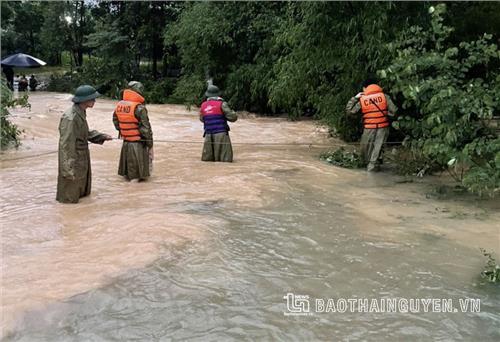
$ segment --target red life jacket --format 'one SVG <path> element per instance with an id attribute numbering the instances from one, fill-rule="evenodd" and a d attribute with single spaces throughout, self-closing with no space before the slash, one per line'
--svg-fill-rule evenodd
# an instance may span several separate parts
<path id="1" fill-rule="evenodd" d="M 361 109 L 363 114 L 363 118 L 364 128 L 373 129 L 388 127 L 390 124 L 388 117 L 387 103 L 386 98 L 383 92 L 381 87 L 375 84 L 372 84 L 365 88 L 364 94 L 360 98 Z"/>
<path id="2" fill-rule="evenodd" d="M 125 141 L 137 141 L 141 140 L 141 137 L 139 129 L 139 122 L 135 115 L 135 110 L 138 105 L 144 103 L 145 99 L 141 95 L 136 92 L 129 89 L 125 89 L 123 95 L 123 99 L 116 105 L 115 113 L 118 119 L 120 131 L 121 135 Z"/>
<path id="3" fill-rule="evenodd" d="M 224 132 L 228 132 L 230 130 L 226 119 L 222 109 L 223 100 L 209 100 L 202 103 L 200 110 L 203 118 L 205 134 L 212 134 Z"/>

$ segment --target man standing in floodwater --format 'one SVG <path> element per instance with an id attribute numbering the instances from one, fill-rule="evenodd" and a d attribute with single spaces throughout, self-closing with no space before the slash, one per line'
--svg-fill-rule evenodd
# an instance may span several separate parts
<path id="1" fill-rule="evenodd" d="M 91 190 L 91 172 L 90 155 L 88 146 L 88 142 L 99 144 L 103 144 L 105 140 L 112 140 L 111 136 L 94 130 L 90 131 L 89 130 L 86 118 L 86 109 L 94 107 L 95 100 L 100 94 L 91 85 L 82 85 L 76 89 L 75 95 L 71 100 L 75 103 L 62 116 L 59 127 L 60 138 L 59 141 L 59 163 L 57 193 L 56 200 L 62 203 L 78 203 L 79 199 L 90 194 Z"/>
<path id="2" fill-rule="evenodd" d="M 28 85 L 28 80 L 24 74 L 23 74 L 19 80 L 18 83 L 18 91 L 27 91 Z"/>
<path id="3" fill-rule="evenodd" d="M 29 80 L 29 87 L 31 91 L 36 91 L 37 85 L 38 87 L 38 82 L 33 74 L 32 74 Z"/>
<path id="4" fill-rule="evenodd" d="M 122 99 L 117 105 L 113 115 L 113 122 L 123 141 L 119 164 L 118 174 L 125 177 L 126 180 L 138 179 L 140 182 L 146 180 L 150 175 L 150 167 L 153 157 L 153 135 L 143 95 L 144 91 L 144 87 L 142 83 L 135 81 L 131 81 L 128 85 L 129 89 L 124 90 Z"/>
<path id="5" fill-rule="evenodd" d="M 230 128 L 227 122 L 235 122 L 237 119 L 237 115 L 221 97 L 220 91 L 218 87 L 214 85 L 210 85 L 205 93 L 206 101 L 202 103 L 200 111 L 200 119 L 204 124 L 204 138 L 205 138 L 202 155 L 202 161 L 212 161 L 233 162 L 233 152 L 231 142 L 229 135 Z"/>
<path id="6" fill-rule="evenodd" d="M 388 137 L 390 124 L 389 117 L 393 117 L 397 109 L 389 96 L 385 94 L 382 89 L 374 80 L 368 79 L 363 84 L 363 91 L 350 99 L 346 106 L 346 111 L 351 114 L 355 114 L 361 112 L 363 116 L 363 122 L 364 128 L 360 144 L 361 159 L 367 167 L 367 171 L 378 171 L 380 167 L 382 147 Z"/>

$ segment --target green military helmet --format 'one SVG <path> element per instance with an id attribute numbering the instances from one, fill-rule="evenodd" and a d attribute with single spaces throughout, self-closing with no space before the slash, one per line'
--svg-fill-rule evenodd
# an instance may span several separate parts
<path id="1" fill-rule="evenodd" d="M 140 94 L 141 95 L 143 95 L 144 91 L 144 86 L 141 82 L 135 81 L 131 81 L 128 83 L 128 87 L 132 90 Z"/>
<path id="2" fill-rule="evenodd" d="M 206 93 L 205 91 L 205 95 L 207 98 L 214 97 L 218 97 L 222 94 L 221 93 L 218 87 L 214 85 L 209 85 L 211 86 L 208 86 Z"/>
<path id="3" fill-rule="evenodd" d="M 76 90 L 74 96 L 71 100 L 75 103 L 81 103 L 87 101 L 92 100 L 100 96 L 102 94 L 99 94 L 95 88 L 89 85 L 80 85 Z"/>

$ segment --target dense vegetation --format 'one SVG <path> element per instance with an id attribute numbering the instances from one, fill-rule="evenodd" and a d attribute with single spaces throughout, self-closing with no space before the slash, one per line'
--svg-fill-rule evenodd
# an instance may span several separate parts
<path id="1" fill-rule="evenodd" d="M 5 149 L 11 146 L 19 146 L 19 136 L 21 132 L 16 125 L 12 124 L 9 120 L 10 113 L 9 108 L 13 108 L 17 106 L 24 107 L 29 107 L 28 96 L 26 95 L 14 98 L 12 92 L 8 87 L 6 82 L 3 78 L 0 83 L 0 93 L 1 97 L 0 112 L 0 122 L 1 128 L 0 145 L 0 149 Z"/>
<path id="2" fill-rule="evenodd" d="M 500 53 L 490 34 L 485 34 L 477 40 L 455 43 L 449 39 L 454 29 L 443 24 L 444 4 L 429 9 L 432 18 L 430 29 L 414 26 L 402 32 L 400 36 L 391 46 L 393 58 L 386 68 L 379 71 L 392 93 L 400 97 L 403 110 L 395 126 L 404 132 L 405 142 L 413 151 L 419 152 L 432 163 L 447 169 L 453 177 L 475 192 L 492 194 L 500 188 L 500 139 L 490 124 L 494 114 L 499 114 L 500 104 Z M 429 166 L 421 164 L 421 168 Z"/>
<path id="3" fill-rule="evenodd" d="M 446 169 L 466 187 L 478 193 L 493 194 L 500 190 L 500 143 L 491 123 L 492 118 L 499 115 L 500 59 L 498 45 L 500 34 L 500 2 L 449 2 L 446 6 L 428 2 L 122 2 L 117 1 L 19 2 L 2 1 L 2 55 L 22 51 L 41 57 L 52 65 L 69 63 L 69 73 L 54 76 L 48 89 L 70 92 L 77 84 L 92 83 L 109 96 L 117 97 L 127 80 L 136 79 L 145 82 L 148 102 L 199 104 L 209 77 L 223 89 L 225 97 L 235 109 L 254 111 L 269 115 L 286 113 L 292 119 L 311 115 L 328 125 L 333 133 L 348 141 L 358 140 L 360 133 L 359 119 L 345 116 L 344 107 L 348 99 L 359 91 L 362 80 L 373 75 L 378 75 L 384 88 L 392 95 L 400 109 L 398 118 L 391 133 L 391 140 L 404 140 L 403 161 L 409 165 L 408 172 L 422 173 Z"/>

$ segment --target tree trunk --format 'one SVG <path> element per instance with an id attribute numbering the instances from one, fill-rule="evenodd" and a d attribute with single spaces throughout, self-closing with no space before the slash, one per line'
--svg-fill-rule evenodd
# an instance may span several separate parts
<path id="1" fill-rule="evenodd" d="M 78 50 L 78 55 L 77 53 L 78 61 L 78 66 L 82 66 L 83 64 L 83 52 L 81 46 L 80 46 Z"/>
<path id="2" fill-rule="evenodd" d="M 30 37 L 31 53 L 34 54 L 35 54 L 35 48 L 34 35 L 33 30 L 30 30 Z"/>
<path id="3" fill-rule="evenodd" d="M 156 34 L 153 34 L 153 38 L 152 59 L 152 74 L 154 79 L 158 78 L 157 77 L 157 39 Z"/>
<path id="4" fill-rule="evenodd" d="M 164 77 L 167 76 L 167 71 L 168 67 L 167 60 L 163 54 L 162 56 L 162 74 Z"/>
<path id="5" fill-rule="evenodd" d="M 75 67 L 78 67 L 79 66 L 78 61 L 78 51 L 75 49 L 74 49 L 72 54 L 73 56 L 73 60 Z"/>

